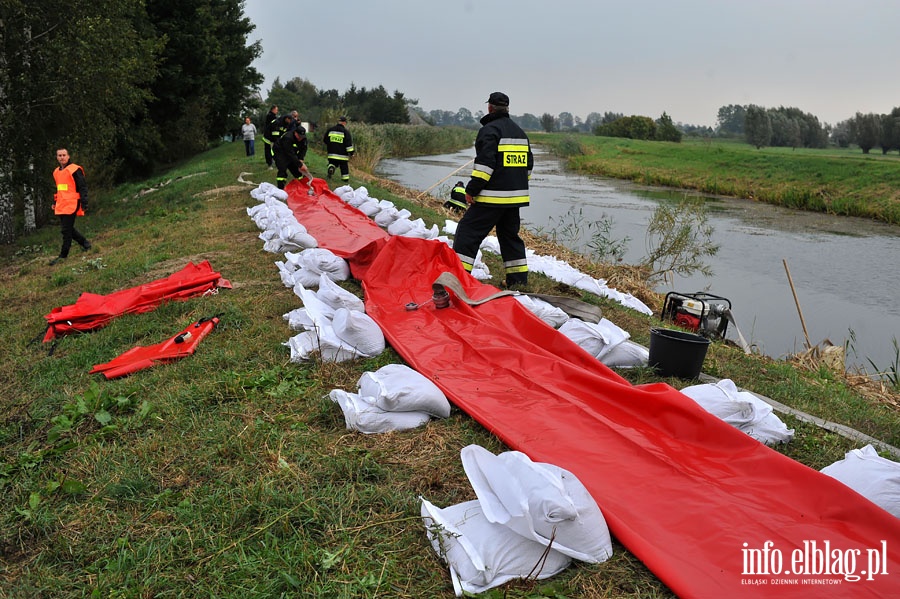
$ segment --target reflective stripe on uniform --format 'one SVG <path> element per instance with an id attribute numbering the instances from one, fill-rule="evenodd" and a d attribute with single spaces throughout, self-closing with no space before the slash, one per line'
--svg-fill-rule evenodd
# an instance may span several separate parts
<path id="1" fill-rule="evenodd" d="M 508 261 L 503 263 L 504 268 L 506 273 L 517 273 L 528 272 L 527 259 L 521 259 L 519 260 L 514 260 Z"/>
<path id="2" fill-rule="evenodd" d="M 328 154 L 327 157 L 330 160 L 334 160 L 347 161 L 349 160 L 349 156 L 345 155 L 337 154 Z"/>
<path id="3" fill-rule="evenodd" d="M 528 204 L 530 199 L 528 189 L 524 190 L 512 190 L 508 191 L 500 190 L 485 190 L 475 198 L 476 202 L 491 204 Z"/>

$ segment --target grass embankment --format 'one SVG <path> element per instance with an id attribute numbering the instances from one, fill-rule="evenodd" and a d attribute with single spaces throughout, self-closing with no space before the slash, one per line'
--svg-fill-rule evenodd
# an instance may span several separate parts
<path id="1" fill-rule="evenodd" d="M 687 139 L 681 143 L 654 142 L 584 135 L 538 134 L 532 136 L 533 141 L 550 145 L 567 158 L 569 167 L 580 172 L 636 181 L 641 184 L 666 186 L 694 190 L 705 193 L 751 199 L 787 207 L 839 215 L 871 218 L 900 225 L 900 157 L 896 153 L 883 156 L 880 152 L 865 155 L 857 148 L 806 149 L 774 148 L 757 149 L 747 144 L 735 141 Z"/>
<path id="2" fill-rule="evenodd" d="M 273 262 L 281 257 L 265 252 L 245 208 L 256 204 L 236 179 L 243 170 L 248 181 L 274 180 L 260 158 L 245 159 L 242 144 L 226 144 L 154 179 L 94 194 L 91 214 L 78 223 L 95 245 L 89 254 L 76 249 L 67 262 L 50 268 L 46 261 L 58 251 L 59 230 L 49 226 L 3 252 L 0 328 L 3 340 L 0 413 L 0 590 L 1 597 L 395 597 L 424 598 L 453 596 L 448 574 L 427 543 L 417 507 L 419 494 L 442 506 L 474 498 L 459 461 L 459 448 L 475 442 L 495 452 L 505 450 L 499 441 L 462 412 L 412 432 L 367 436 L 346 432 L 341 410 L 326 397 L 331 388 L 354 390 L 361 373 L 401 359 L 390 348 L 379 358 L 337 365 L 290 363 L 285 341 L 292 335 L 281 315 L 301 305 L 296 295 L 282 285 Z M 782 401 L 900 445 L 900 416 L 890 405 L 869 402 L 827 371 L 809 372 L 714 343 L 704 369 Z M 41 343 L 43 315 L 87 292 L 104 294 L 154 280 L 205 258 L 235 286 L 214 295 L 165 305 L 151 313 L 123 316 L 97 332 L 61 338 L 52 349 Z M 671 593 L 632 555 L 617 544 L 615 557 L 602 565 L 577 564 L 543 584 L 515 583 L 489 597 L 671 597 Z M 200 317 L 221 313 L 221 323 L 190 358 L 110 382 L 87 372 L 134 346 L 158 343 Z M 795 442 L 778 450 L 819 469 L 855 445 L 838 436 L 785 418 L 798 431 Z M 373 197 L 391 200 L 432 224 L 446 218 L 437 200 L 423 206 L 387 190 L 399 187 L 358 178 L 351 166 L 354 187 L 365 183 Z M 609 302 L 597 301 L 608 317 L 646 345 L 652 320 Z M 570 292 L 555 284 L 534 276 L 535 291 Z M 656 380 L 648 370 L 627 373 L 635 383 Z M 312 172 L 324 173 L 324 159 L 311 155 Z M 348 281 L 345 287 L 361 295 L 360 286 Z M 151 193 L 139 194 L 171 179 Z"/>

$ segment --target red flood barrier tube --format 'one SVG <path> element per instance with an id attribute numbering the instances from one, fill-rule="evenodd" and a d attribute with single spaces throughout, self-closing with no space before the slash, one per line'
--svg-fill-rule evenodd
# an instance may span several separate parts
<path id="1" fill-rule="evenodd" d="M 199 343 L 214 330 L 219 322 L 218 316 L 199 320 L 164 342 L 146 347 L 136 347 L 124 353 L 107 363 L 95 365 L 88 374 L 102 373 L 108 380 L 128 375 L 138 371 L 162 364 L 167 364 L 194 354 Z"/>
<path id="2" fill-rule="evenodd" d="M 43 341 L 48 342 L 60 336 L 76 332 L 86 332 L 104 327 L 115 318 L 128 313 L 143 313 L 151 311 L 166 301 L 182 301 L 214 291 L 218 288 L 231 288 L 230 282 L 222 278 L 220 273 L 214 271 L 207 260 L 197 264 L 189 263 L 181 270 L 167 277 L 138 286 L 122 290 L 106 295 L 82 293 L 74 304 L 55 308 L 44 317 L 49 325 Z"/>
<path id="3" fill-rule="evenodd" d="M 691 598 L 778 597 L 887 597 L 900 595 L 900 521 L 838 481 L 782 455 L 703 410 L 695 402 L 665 383 L 634 386 L 528 311 L 512 297 L 502 297 L 474 307 L 450 297 L 449 306 L 440 310 L 431 302 L 433 281 L 444 271 L 458 276 L 470 298 L 478 300 L 498 291 L 466 274 L 452 249 L 442 242 L 395 237 L 386 240 L 367 226 L 345 245 L 340 236 L 320 229 L 327 219 L 301 221 L 317 239 L 328 239 L 334 253 L 344 252 L 353 268 L 361 267 L 367 313 L 378 323 L 391 345 L 411 366 L 434 382 L 453 403 L 514 449 L 536 462 L 549 462 L 574 473 L 597 501 L 614 536 L 679 596 Z M 826 572 L 822 558 L 826 549 L 833 558 Z M 359 243 L 360 236 L 371 236 L 369 245 Z M 405 308 L 412 301 L 420 306 L 416 311 Z M 362 249 L 359 255 L 349 250 L 350 244 Z"/>

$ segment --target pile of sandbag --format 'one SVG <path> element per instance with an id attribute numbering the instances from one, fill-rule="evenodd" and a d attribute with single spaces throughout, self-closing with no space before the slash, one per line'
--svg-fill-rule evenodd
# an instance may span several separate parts
<path id="1" fill-rule="evenodd" d="M 291 349 L 291 362 L 300 362 L 311 358 L 314 353 L 318 353 L 323 361 L 339 362 L 362 357 L 374 357 L 384 351 L 386 345 L 383 333 L 378 325 L 365 313 L 363 302 L 353 294 L 339 287 L 324 271 L 319 276 L 319 290 L 314 292 L 298 282 L 292 289 L 303 302 L 303 306 L 284 315 L 290 327 L 301 332 L 284 343 Z"/>
<path id="2" fill-rule="evenodd" d="M 284 252 L 285 261 L 275 261 L 283 283 L 287 287 L 293 287 L 298 284 L 308 287 L 316 287 L 319 283 L 320 275 L 324 274 L 333 281 L 343 281 L 349 279 L 350 275 L 349 265 L 346 261 L 325 248 L 310 248 L 297 252 Z"/>
<path id="3" fill-rule="evenodd" d="M 522 452 L 512 451 L 495 455 L 476 444 L 461 449 L 461 461 L 478 499 L 440 509 L 420 496 L 421 513 L 428 538 L 435 552 L 448 564 L 453 585 L 457 596 L 467 593 L 480 593 L 514 579 L 530 578 L 541 579 L 550 577 L 565 569 L 574 559 L 591 563 L 603 562 L 612 556 L 612 544 L 607 525 L 599 507 L 580 481 L 570 472 L 551 464 L 533 462 Z"/>
<path id="4" fill-rule="evenodd" d="M 761 442 L 768 445 L 791 442 L 795 431 L 789 428 L 775 415 L 771 406 L 748 391 L 739 391 L 734 382 L 729 379 L 723 379 L 714 384 L 702 384 L 686 387 L 680 391 L 692 399 L 707 411 Z"/>
<path id="5" fill-rule="evenodd" d="M 427 228 L 422 219 L 410 220 L 411 213 L 405 209 L 398 209 L 390 200 L 378 200 L 369 196 L 367 188 L 361 187 L 354 189 L 347 184 L 334 190 L 335 194 L 348 204 L 356 208 L 374 220 L 376 224 L 385 229 L 392 235 L 426 239 L 437 239 L 439 234 L 437 225 Z"/>
<path id="6" fill-rule="evenodd" d="M 309 234 L 306 228 L 297 221 L 293 213 L 284 202 L 287 197 L 286 193 L 268 183 L 264 183 L 251 192 L 251 196 L 259 200 L 260 204 L 247 209 L 247 213 L 261 231 L 259 237 L 264 243 L 263 250 L 274 253 L 280 253 L 317 247 L 317 240 Z"/>
<path id="7" fill-rule="evenodd" d="M 450 404 L 443 392 L 431 381 L 410 367 L 400 364 L 389 364 L 373 372 L 366 371 L 359 379 L 357 392 L 353 393 L 339 389 L 333 389 L 328 396 L 342 408 L 347 429 L 369 434 L 412 429 L 425 424 L 432 418 L 447 418 L 450 414 Z"/>

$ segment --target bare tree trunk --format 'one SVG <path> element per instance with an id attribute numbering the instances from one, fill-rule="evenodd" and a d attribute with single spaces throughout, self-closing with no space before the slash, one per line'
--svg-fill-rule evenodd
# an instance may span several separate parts
<path id="1" fill-rule="evenodd" d="M 23 194 L 24 214 L 24 233 L 27 234 L 33 233 L 37 228 L 35 214 L 36 216 L 36 203 L 34 195 L 34 165 L 32 159 L 28 165 L 28 179 L 24 186 Z"/>
<path id="2" fill-rule="evenodd" d="M 11 165 L 6 153 L 0 147 L 0 243 L 5 244 L 9 244 L 15 241 L 14 208 L 15 203 L 8 175 Z"/>

